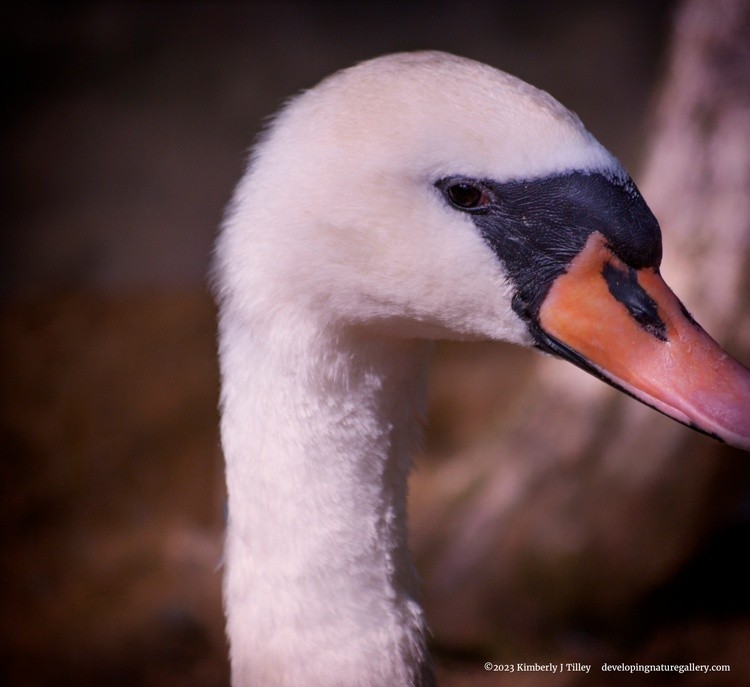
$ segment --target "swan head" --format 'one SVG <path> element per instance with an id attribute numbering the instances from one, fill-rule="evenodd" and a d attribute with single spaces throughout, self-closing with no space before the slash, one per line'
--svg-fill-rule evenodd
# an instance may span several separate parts
<path id="1" fill-rule="evenodd" d="M 223 307 L 238 312 L 256 327 L 291 319 L 317 327 L 362 328 L 397 337 L 505 340 L 532 346 L 566 359 L 677 420 L 730 443 L 750 450 L 750 372 L 727 355 L 695 322 L 660 277 L 661 235 L 658 223 L 623 167 L 584 127 L 578 118 L 547 94 L 486 65 L 440 52 L 393 54 L 341 71 L 290 101 L 265 132 L 236 191 L 217 248 L 218 287 Z"/>

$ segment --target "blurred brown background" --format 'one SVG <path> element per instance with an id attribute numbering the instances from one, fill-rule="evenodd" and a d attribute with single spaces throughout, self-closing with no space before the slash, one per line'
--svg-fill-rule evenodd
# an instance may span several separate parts
<path id="1" fill-rule="evenodd" d="M 679 76 L 668 67 L 677 4 L 666 1 L 342 3 L 338 2 L 9 4 L 0 28 L 7 90 L 3 109 L 2 242 L 0 269 L 0 472 L 3 553 L 0 562 L 0 678 L 4 684 L 227 685 L 220 591 L 223 479 L 219 445 L 213 307 L 205 286 L 211 243 L 253 136 L 285 97 L 348 64 L 385 52 L 425 48 L 448 50 L 488 62 L 548 90 L 579 114 L 590 130 L 625 163 L 654 205 L 670 244 L 670 213 L 677 161 L 657 145 L 680 126 L 660 97 Z M 744 559 L 750 528 L 750 472 L 746 456 L 685 430 L 554 361 L 506 345 L 440 346 L 432 372 L 429 433 L 412 485 L 413 540 L 443 684 L 642 685 L 641 678 L 602 676 L 596 662 L 727 663 L 730 675 L 661 677 L 659 684 L 740 685 L 750 681 L 750 569 Z M 725 288 L 741 295 L 722 316 L 690 277 L 691 234 L 674 232 L 674 277 L 691 310 L 747 362 L 747 282 Z M 493 677 L 480 668 L 489 659 L 595 663 L 591 675 Z M 723 272 L 720 253 L 696 257 Z M 750 78 L 741 66 L 740 103 Z M 687 134 L 679 134 L 677 148 L 688 151 Z"/>

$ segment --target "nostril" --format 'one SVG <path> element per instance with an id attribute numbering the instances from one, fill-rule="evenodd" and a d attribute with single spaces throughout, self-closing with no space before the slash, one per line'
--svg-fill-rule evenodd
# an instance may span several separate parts
<path id="1" fill-rule="evenodd" d="M 620 269 L 611 263 L 607 261 L 602 270 L 602 275 L 612 296 L 626 307 L 631 317 L 646 331 L 662 341 L 667 341 L 666 326 L 659 314 L 657 304 L 641 286 L 638 281 L 636 271 L 632 268 Z"/>

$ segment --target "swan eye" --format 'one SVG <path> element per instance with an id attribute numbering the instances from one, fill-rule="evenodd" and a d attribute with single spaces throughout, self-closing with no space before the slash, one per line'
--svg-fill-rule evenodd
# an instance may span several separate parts
<path id="1" fill-rule="evenodd" d="M 461 209 L 475 209 L 486 205 L 490 202 L 480 188 L 468 183 L 463 182 L 449 186 L 446 190 L 447 195 L 452 204 Z"/>

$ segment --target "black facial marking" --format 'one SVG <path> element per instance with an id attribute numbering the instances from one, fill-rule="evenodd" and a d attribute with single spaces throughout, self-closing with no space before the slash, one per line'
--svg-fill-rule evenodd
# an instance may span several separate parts
<path id="1" fill-rule="evenodd" d="M 638 282 L 635 270 L 631 267 L 621 271 L 611 263 L 606 262 L 602 271 L 602 275 L 612 296 L 626 307 L 630 315 L 643 329 L 662 341 L 667 341 L 666 327 L 658 312 L 657 304 L 645 291 Z"/>
<path id="2" fill-rule="evenodd" d="M 587 173 L 579 171 L 531 180 L 500 183 L 490 180 L 454 176 L 441 179 L 434 184 L 444 195 L 453 210 L 468 213 L 486 241 L 502 261 L 515 288 L 512 306 L 515 312 L 528 323 L 537 321 L 540 307 L 555 279 L 567 270 L 570 263 L 580 252 L 592 232 L 597 231 L 606 238 L 609 249 L 628 266 L 635 269 L 658 266 L 661 260 L 661 236 L 658 224 L 631 179 L 613 179 L 602 173 Z M 462 184 L 481 189 L 483 204 L 468 208 L 458 207 L 450 198 L 449 189 Z"/>

